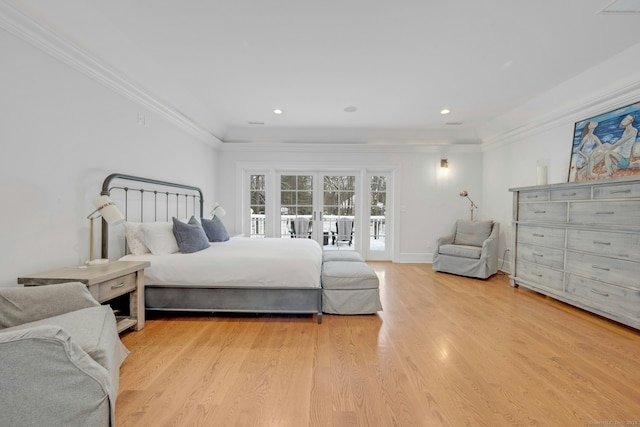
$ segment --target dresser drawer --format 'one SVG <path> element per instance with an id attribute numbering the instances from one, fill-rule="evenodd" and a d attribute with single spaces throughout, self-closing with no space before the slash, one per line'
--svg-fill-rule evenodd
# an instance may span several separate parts
<path id="1" fill-rule="evenodd" d="M 565 242 L 565 228 L 559 228 L 541 227 L 529 225 L 518 225 L 517 234 L 518 243 L 531 244 L 559 248 L 564 248 Z"/>
<path id="2" fill-rule="evenodd" d="M 569 222 L 576 224 L 620 225 L 636 226 L 640 226 L 640 201 L 615 201 L 609 202 L 600 201 L 596 202 L 573 202 L 570 204 L 569 217 Z"/>
<path id="3" fill-rule="evenodd" d="M 606 256 L 610 256 L 640 262 L 640 233 L 628 233 L 605 231 L 598 231 L 571 229 L 567 231 L 567 249 L 581 251 L 589 252 Z"/>
<path id="4" fill-rule="evenodd" d="M 559 222 L 563 223 L 567 221 L 567 203 L 555 202 L 557 203 L 523 203 L 519 204 L 519 221 L 551 222 Z"/>
<path id="5" fill-rule="evenodd" d="M 591 187 L 579 187 L 577 188 L 573 188 L 555 189 L 550 191 L 550 201 L 560 201 L 583 200 L 591 200 Z"/>
<path id="6" fill-rule="evenodd" d="M 115 279 L 104 282 L 92 287 L 93 288 L 98 287 L 98 301 L 104 301 L 135 290 L 136 286 L 136 274 L 134 273 Z"/>
<path id="7" fill-rule="evenodd" d="M 567 274 L 567 293 L 598 304 L 606 309 L 607 312 L 621 314 L 636 318 L 640 317 L 640 291 L 601 282 L 570 274 Z"/>
<path id="8" fill-rule="evenodd" d="M 609 283 L 618 284 L 624 286 L 638 286 L 638 278 L 640 275 L 640 263 L 588 254 L 579 253 L 567 251 L 566 258 L 566 265 L 565 269 L 567 273 L 575 273 L 590 278 Z"/>
<path id="9" fill-rule="evenodd" d="M 632 198 L 636 198 L 640 197 L 640 183 L 625 183 L 627 184 L 603 185 L 594 187 L 594 199 L 609 199 Z"/>
<path id="10" fill-rule="evenodd" d="M 539 264 L 559 269 L 563 269 L 564 263 L 564 250 L 545 247 L 522 244 L 517 244 L 517 254 L 518 258 L 524 261 L 535 264 Z"/>
<path id="11" fill-rule="evenodd" d="M 542 190 L 519 191 L 519 202 L 534 202 L 549 201 L 549 191 L 546 189 Z"/>
<path id="12" fill-rule="evenodd" d="M 563 272 L 551 269 L 544 266 L 522 262 L 519 258 L 516 264 L 516 280 L 521 279 L 529 284 L 552 289 L 559 291 L 563 291 Z"/>

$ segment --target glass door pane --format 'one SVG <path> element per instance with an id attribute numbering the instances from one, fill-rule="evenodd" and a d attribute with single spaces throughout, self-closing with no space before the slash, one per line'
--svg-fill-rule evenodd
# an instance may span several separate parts
<path id="1" fill-rule="evenodd" d="M 324 250 L 354 250 L 356 241 L 356 230 L 358 230 L 356 207 L 356 175 L 323 175 L 322 220 L 323 244 Z"/>
<path id="2" fill-rule="evenodd" d="M 249 176 L 250 217 L 250 237 L 255 238 L 265 238 L 266 209 L 266 199 L 265 174 L 253 174 Z"/>
<path id="3" fill-rule="evenodd" d="M 390 203 L 388 191 L 389 185 L 389 174 L 371 174 L 368 176 L 369 184 L 369 201 L 368 247 L 368 252 L 367 259 L 384 260 L 391 259 L 390 252 L 390 237 L 388 225 L 389 225 Z"/>
<path id="4" fill-rule="evenodd" d="M 294 175 L 283 175 L 280 176 L 280 237 L 285 238 L 312 238 L 312 233 L 313 229 L 312 224 L 314 208 L 314 174 Z"/>

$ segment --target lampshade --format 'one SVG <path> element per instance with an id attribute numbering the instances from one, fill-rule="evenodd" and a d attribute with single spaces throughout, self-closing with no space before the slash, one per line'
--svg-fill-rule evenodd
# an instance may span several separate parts
<path id="1" fill-rule="evenodd" d="M 94 200 L 94 206 L 96 207 L 96 211 L 93 213 L 99 213 L 104 219 L 108 224 L 113 225 L 122 224 L 125 220 L 125 218 L 113 202 L 109 197 L 105 195 L 101 195 Z"/>
<path id="2" fill-rule="evenodd" d="M 101 195 L 95 199 L 93 203 L 96 208 L 87 218 L 90 222 L 89 245 L 89 258 L 88 265 L 96 265 L 108 263 L 108 259 L 94 259 L 93 239 L 94 231 L 94 220 L 101 216 L 108 224 L 113 225 L 122 224 L 125 220 L 125 218 L 111 199 L 105 195 Z"/>
<path id="3" fill-rule="evenodd" d="M 226 215 L 226 211 L 221 207 L 219 203 L 216 203 L 213 208 L 211 212 L 212 215 L 219 217 L 225 216 Z"/>

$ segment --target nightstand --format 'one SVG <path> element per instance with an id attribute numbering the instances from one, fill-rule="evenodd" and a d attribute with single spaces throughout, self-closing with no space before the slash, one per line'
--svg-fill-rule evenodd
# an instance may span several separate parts
<path id="1" fill-rule="evenodd" d="M 144 326 L 145 319 L 144 288 L 144 269 L 149 266 L 150 262 L 115 261 L 106 264 L 87 266 L 68 267 L 19 278 L 17 283 L 27 286 L 36 286 L 58 284 L 68 282 L 80 282 L 86 285 L 95 299 L 101 303 L 109 303 L 122 296 L 128 294 L 129 298 L 128 305 L 128 314 L 124 316 L 117 315 L 118 323 L 118 331 L 121 332 L 132 327 L 136 330 L 141 330 Z"/>

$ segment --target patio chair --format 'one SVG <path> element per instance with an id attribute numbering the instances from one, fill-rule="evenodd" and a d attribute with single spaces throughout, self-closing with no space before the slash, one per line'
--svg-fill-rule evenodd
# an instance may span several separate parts
<path id="1" fill-rule="evenodd" d="M 335 242 L 337 246 L 341 242 L 348 242 L 349 246 L 353 245 L 352 244 L 353 234 L 353 226 L 354 222 L 353 219 L 343 218 L 339 218 L 336 223 L 336 231 Z"/>
<path id="2" fill-rule="evenodd" d="M 291 230 L 290 230 L 292 238 L 312 238 L 312 223 L 310 219 L 306 218 L 295 218 L 291 220 Z"/>

